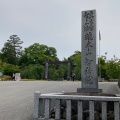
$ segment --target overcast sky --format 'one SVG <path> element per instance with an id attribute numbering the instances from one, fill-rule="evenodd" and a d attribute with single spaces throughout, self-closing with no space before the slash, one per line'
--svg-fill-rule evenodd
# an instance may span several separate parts
<path id="1" fill-rule="evenodd" d="M 77 50 L 81 51 L 81 11 L 88 10 L 96 9 L 97 17 L 97 36 L 99 33 L 99 29 L 101 33 L 101 55 L 104 55 L 106 51 L 107 53 L 108 51 L 107 58 L 108 59 L 113 58 L 114 55 L 118 58 L 120 59 L 120 4 L 120 0 L 0 0 L 0 48 L 1 50 L 4 45 L 4 44 L 9 38 L 9 36 L 15 34 L 19 36 L 20 38 L 24 43 L 22 44 L 23 48 L 28 47 L 33 44 L 36 43 L 47 45 L 47 46 L 56 48 L 58 57 L 62 61 L 64 57 L 67 58 L 71 55 Z M 98 40 L 98 35 L 97 37 L 97 42 Z"/>

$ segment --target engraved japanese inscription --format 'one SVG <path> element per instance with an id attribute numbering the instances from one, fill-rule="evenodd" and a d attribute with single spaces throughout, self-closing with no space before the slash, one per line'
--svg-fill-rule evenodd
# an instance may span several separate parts
<path id="1" fill-rule="evenodd" d="M 82 11 L 82 63 L 81 74 L 82 84 L 82 88 L 97 88 L 98 86 L 97 72 L 96 57 L 96 11 L 94 10 L 91 10 L 87 11 Z"/>

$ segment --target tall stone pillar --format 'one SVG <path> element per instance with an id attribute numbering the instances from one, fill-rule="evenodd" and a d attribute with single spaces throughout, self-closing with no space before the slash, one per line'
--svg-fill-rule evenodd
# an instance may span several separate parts
<path id="1" fill-rule="evenodd" d="M 98 82 L 97 67 L 96 48 L 96 10 L 89 10 L 87 11 L 82 11 L 82 33 L 81 38 L 82 44 L 81 65 L 81 76 L 82 84 L 81 88 L 83 89 L 78 89 L 78 93 L 79 91 L 86 92 L 100 92 L 100 90 L 98 90 Z"/>

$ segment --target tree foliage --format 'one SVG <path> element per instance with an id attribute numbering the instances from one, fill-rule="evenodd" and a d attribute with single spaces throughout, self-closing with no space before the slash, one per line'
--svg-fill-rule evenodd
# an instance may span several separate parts
<path id="1" fill-rule="evenodd" d="M 118 63 L 114 62 L 116 61 L 111 60 L 110 61 L 106 63 L 105 67 L 106 67 L 107 78 L 111 79 L 109 78 L 115 79 L 119 78 L 119 72 L 120 72 L 119 68 Z"/>
<path id="2" fill-rule="evenodd" d="M 1 51 L 1 58 L 3 62 L 6 62 L 10 64 L 15 64 L 14 52 L 13 49 L 14 49 L 12 45 L 10 43 L 6 42 L 4 45 L 4 46 Z"/>
<path id="3" fill-rule="evenodd" d="M 72 69 L 72 73 L 70 74 L 75 73 L 76 75 L 76 79 L 79 80 L 81 79 L 81 52 L 79 51 L 75 51 L 73 55 L 70 56 L 70 58 L 73 62 Z"/>
<path id="4" fill-rule="evenodd" d="M 103 57 L 102 57 L 97 60 L 99 61 L 100 59 L 100 67 L 98 64 L 98 76 L 101 72 L 101 77 L 108 80 L 111 79 L 116 79 L 120 78 L 120 60 L 119 59 L 115 59 L 107 60 Z"/>
<path id="5" fill-rule="evenodd" d="M 24 68 L 21 72 L 21 75 L 23 79 L 35 79 L 39 80 L 40 79 L 44 79 L 44 67 L 42 65 L 38 64 L 34 65 L 29 65 Z"/>
<path id="6" fill-rule="evenodd" d="M 23 53 L 21 59 L 20 57 L 19 65 L 21 66 L 25 66 L 31 64 L 43 64 L 46 60 L 47 59 L 52 60 L 50 61 L 58 60 L 57 56 L 57 52 L 55 48 L 46 46 L 47 45 L 43 45 L 38 43 L 34 43 L 34 44 L 30 46 L 27 48 L 26 47 Z"/>
<path id="7" fill-rule="evenodd" d="M 49 71 L 48 78 L 51 80 L 60 80 L 67 79 L 67 64 L 58 64 L 60 65 L 54 64 L 56 65 L 49 65 Z"/>
<path id="8" fill-rule="evenodd" d="M 18 61 L 21 55 L 22 50 L 22 46 L 19 45 L 23 43 L 23 41 L 21 41 L 19 37 L 17 35 L 13 35 L 9 37 L 11 38 L 8 40 L 7 41 L 4 45 L 4 46 L 1 51 L 1 57 L 2 61 L 6 62 L 10 64 L 17 65 L 17 61 Z"/>
<path id="9" fill-rule="evenodd" d="M 20 72 L 20 70 L 19 66 L 17 66 L 4 62 L 3 63 L 0 59 L 0 70 L 2 70 L 6 76 L 7 75 L 12 76 L 13 72 L 14 73 Z"/>
<path id="10" fill-rule="evenodd" d="M 44 79 L 45 77 L 45 66 L 44 62 L 47 60 L 52 61 L 59 61 L 59 59 L 57 56 L 57 52 L 55 48 L 53 47 L 49 47 L 49 46 L 37 43 L 35 43 L 32 45 L 31 45 L 23 50 L 22 49 L 22 43 L 23 43 L 17 35 L 12 35 L 9 40 L 5 43 L 3 48 L 1 49 L 0 54 L 0 70 L 5 72 L 3 73 L 7 75 L 12 75 L 12 73 L 20 72 L 22 77 L 22 78 L 29 79 Z M 106 56 L 105 56 L 103 57 L 98 58 L 98 61 L 100 61 L 100 66 L 98 63 L 98 76 L 102 75 L 101 76 L 102 78 L 109 79 L 116 79 L 120 78 L 120 59 L 116 59 L 115 55 L 111 60 L 106 60 Z M 59 80 L 63 78 L 67 80 L 68 66 L 67 64 L 60 64 L 56 65 L 52 64 L 53 65 L 49 65 L 49 76 L 48 74 L 49 79 L 55 80 Z M 72 61 L 71 71 L 70 75 L 72 75 L 73 72 L 75 72 L 77 81 L 78 80 L 81 80 L 81 52 L 79 51 L 75 51 L 73 55 L 69 56 L 68 58 L 64 58 L 63 62 L 64 61 L 68 61 L 68 59 L 69 57 Z M 107 55 L 107 54 L 108 53 L 104 54 Z"/>

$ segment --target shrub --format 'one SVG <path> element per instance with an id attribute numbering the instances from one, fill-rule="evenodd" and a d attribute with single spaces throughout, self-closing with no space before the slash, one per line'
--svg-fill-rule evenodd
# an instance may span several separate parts
<path id="1" fill-rule="evenodd" d="M 0 78 L 1 82 L 2 81 L 12 80 L 12 77 L 10 76 L 4 75 L 4 76 Z"/>

